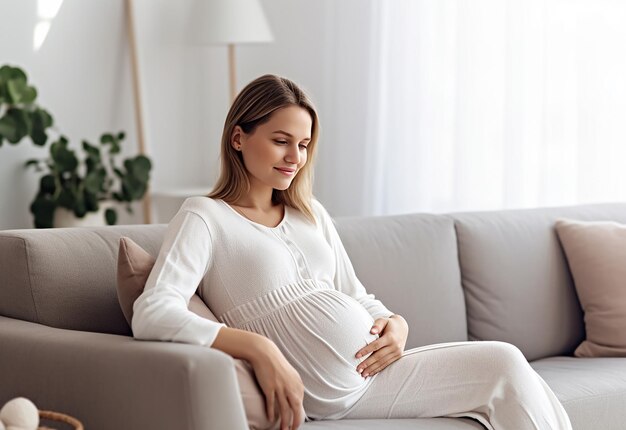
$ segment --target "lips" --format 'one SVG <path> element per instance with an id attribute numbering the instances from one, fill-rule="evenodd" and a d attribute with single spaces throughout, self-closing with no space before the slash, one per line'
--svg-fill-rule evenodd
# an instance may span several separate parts
<path id="1" fill-rule="evenodd" d="M 293 174 L 295 171 L 295 169 L 281 168 L 274 168 L 277 170 L 283 173 L 288 174 Z"/>

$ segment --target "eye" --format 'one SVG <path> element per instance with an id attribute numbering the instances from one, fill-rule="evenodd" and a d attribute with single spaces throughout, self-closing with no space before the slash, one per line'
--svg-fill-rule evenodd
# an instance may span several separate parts
<path id="1" fill-rule="evenodd" d="M 302 144 L 301 143 L 300 148 L 306 150 L 307 149 L 307 145 L 304 145 Z"/>
<path id="2" fill-rule="evenodd" d="M 287 141 L 283 141 L 275 140 L 276 143 L 282 144 L 286 144 L 288 143 Z"/>

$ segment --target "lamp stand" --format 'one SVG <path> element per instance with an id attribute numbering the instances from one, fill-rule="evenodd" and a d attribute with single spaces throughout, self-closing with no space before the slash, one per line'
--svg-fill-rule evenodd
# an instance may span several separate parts
<path id="1" fill-rule="evenodd" d="M 231 43 L 228 46 L 229 77 L 230 87 L 231 104 L 235 100 L 236 96 L 236 70 L 235 49 L 235 45 Z"/>
<path id="2" fill-rule="evenodd" d="M 134 23 L 132 0 L 125 0 L 127 19 L 127 30 L 130 47 L 133 84 L 133 92 L 135 113 L 135 117 L 137 128 L 137 134 L 139 145 L 139 153 L 145 156 L 146 152 L 145 145 L 143 120 L 141 100 L 139 71 L 138 67 L 137 52 Z M 151 206 L 150 185 L 148 182 L 146 191 L 143 200 L 143 212 L 145 224 L 151 224 L 152 220 L 151 213 Z"/>

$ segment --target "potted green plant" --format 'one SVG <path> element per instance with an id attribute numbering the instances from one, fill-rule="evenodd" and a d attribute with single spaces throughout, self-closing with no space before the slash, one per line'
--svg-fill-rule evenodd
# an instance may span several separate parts
<path id="1" fill-rule="evenodd" d="M 74 150 L 70 149 L 66 137 L 58 133 L 58 138 L 50 144 L 48 157 L 44 159 L 30 159 L 25 163 L 25 167 L 33 166 L 36 171 L 43 173 L 39 181 L 39 188 L 29 210 L 34 216 L 35 227 L 42 228 L 69 226 L 67 220 L 71 218 L 72 225 L 80 225 L 82 221 L 95 217 L 98 223 L 116 224 L 118 216 L 113 204 L 117 201 L 125 204 L 127 212 L 132 213 L 131 202 L 142 199 L 147 189 L 152 166 L 150 159 L 142 155 L 124 159 L 122 165 L 116 165 L 116 158 L 121 151 L 120 144 L 125 136 L 123 132 L 115 134 L 108 133 L 102 134 L 98 145 L 93 145 L 86 141 L 82 141 L 83 159 L 79 159 Z M 53 124 L 53 116 L 36 104 L 37 90 L 29 85 L 26 73 L 18 67 L 6 65 L 0 68 L 0 147 L 5 139 L 11 144 L 18 144 L 27 136 L 38 146 L 45 146 L 49 139 L 47 131 Z"/>
<path id="2" fill-rule="evenodd" d="M 64 209 L 73 213 L 75 217 L 82 218 L 91 212 L 103 212 L 104 219 L 109 226 L 117 223 L 117 210 L 113 207 L 101 208 L 102 203 L 109 207 L 113 201 L 124 203 L 128 212 L 132 214 L 131 202 L 142 199 L 147 189 L 152 165 L 148 157 L 141 155 L 125 159 L 122 166 L 116 165 L 116 157 L 121 151 L 120 143 L 124 138 L 124 132 L 115 135 L 107 133 L 101 135 L 98 145 L 93 145 L 86 141 L 82 141 L 82 148 L 85 153 L 84 160 L 79 160 L 74 150 L 68 148 L 68 141 L 63 135 L 50 145 L 49 157 L 45 159 L 32 159 L 25 162 L 25 167 L 32 166 L 38 171 L 44 173 L 40 179 L 38 192 L 30 207 L 37 228 L 60 227 L 58 220 Z"/>

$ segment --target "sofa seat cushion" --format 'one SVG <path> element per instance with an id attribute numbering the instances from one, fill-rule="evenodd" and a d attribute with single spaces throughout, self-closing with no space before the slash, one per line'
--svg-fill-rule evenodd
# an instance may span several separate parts
<path id="1" fill-rule="evenodd" d="M 559 356 L 542 359 L 531 362 L 531 366 L 539 373 L 552 389 L 562 403 L 569 415 L 574 429 L 584 429 L 623 430 L 626 422 L 626 358 L 607 357 L 593 358 L 582 358 Z"/>
<path id="2" fill-rule="evenodd" d="M 417 418 L 415 419 L 370 419 L 364 420 L 348 419 L 335 421 L 327 420 L 308 422 L 299 427 L 303 430 L 378 430 L 384 429 L 403 430 L 483 430 L 486 428 L 477 421 L 467 418 Z"/>

